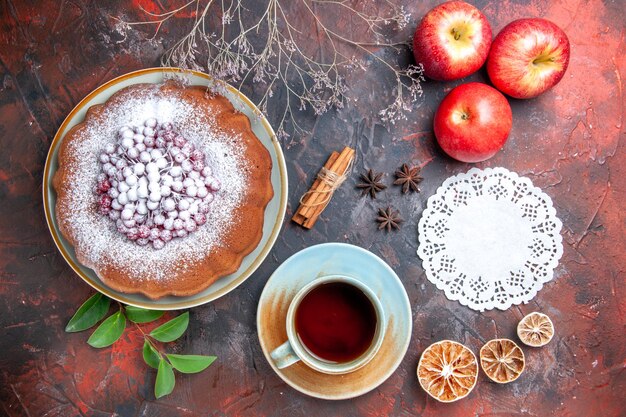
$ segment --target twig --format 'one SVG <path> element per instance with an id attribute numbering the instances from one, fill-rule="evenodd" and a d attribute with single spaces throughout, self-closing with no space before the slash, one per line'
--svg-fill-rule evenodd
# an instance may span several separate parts
<path id="1" fill-rule="evenodd" d="M 149 19 L 145 21 L 129 22 L 117 17 L 118 29 L 122 34 L 141 26 L 154 25 L 155 31 L 151 39 L 155 39 L 168 21 L 190 11 L 192 24 L 184 36 L 164 53 L 161 64 L 208 72 L 215 79 L 241 87 L 252 84 L 264 86 L 265 90 L 255 104 L 266 116 L 269 110 L 278 121 L 277 136 L 284 141 L 291 136 L 285 126 L 290 125 L 291 134 L 302 137 L 307 131 L 293 116 L 297 112 L 310 110 L 318 116 L 333 108 L 342 108 L 350 96 L 344 74 L 348 71 L 365 70 L 367 66 L 346 51 L 351 50 L 381 65 L 387 74 L 395 79 L 395 86 L 392 92 L 393 100 L 378 112 L 381 122 L 392 123 L 403 118 L 422 94 L 421 83 L 424 79 L 421 65 L 408 65 L 404 69 L 380 56 L 380 49 L 390 48 L 398 53 L 409 48 L 407 40 L 397 41 L 391 35 L 407 26 L 410 17 L 403 8 L 388 0 L 374 2 L 379 8 L 378 15 L 369 15 L 346 0 L 299 0 L 298 20 L 291 15 L 297 7 L 289 2 L 289 9 L 285 8 L 287 0 L 268 0 L 266 8 L 255 14 L 243 6 L 244 0 L 191 0 L 159 14 L 142 9 Z M 334 15 L 347 14 L 366 29 L 368 39 L 354 40 L 349 35 L 329 26 L 314 10 L 314 4 L 326 9 L 334 8 Z M 302 26 L 310 22 L 316 25 L 323 39 L 319 42 L 318 53 L 312 55 L 310 40 L 304 38 L 311 28 Z M 275 90 L 283 87 L 286 97 L 283 104 L 276 101 Z"/>

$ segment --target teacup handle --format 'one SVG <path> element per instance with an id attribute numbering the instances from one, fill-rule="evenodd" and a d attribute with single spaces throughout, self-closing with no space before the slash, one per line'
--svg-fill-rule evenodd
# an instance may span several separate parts
<path id="1" fill-rule="evenodd" d="M 282 369 L 287 367 L 301 360 L 296 354 L 288 340 L 281 345 L 272 351 L 270 355 L 273 361 L 277 368 Z"/>

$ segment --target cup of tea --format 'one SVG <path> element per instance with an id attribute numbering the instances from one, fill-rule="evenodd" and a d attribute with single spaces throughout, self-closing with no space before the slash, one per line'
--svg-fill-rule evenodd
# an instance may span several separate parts
<path id="1" fill-rule="evenodd" d="M 382 304 L 374 292 L 360 281 L 347 276 L 337 275 L 331 275 L 318 278 L 303 287 L 294 297 L 287 312 L 286 325 L 288 340 L 271 352 L 271 358 L 279 369 L 285 368 L 299 361 L 318 371 L 329 374 L 343 374 L 355 371 L 369 363 L 382 345 L 386 328 L 386 321 Z"/>

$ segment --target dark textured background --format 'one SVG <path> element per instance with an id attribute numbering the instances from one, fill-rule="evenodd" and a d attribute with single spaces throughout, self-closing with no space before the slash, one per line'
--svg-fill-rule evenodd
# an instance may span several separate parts
<path id="1" fill-rule="evenodd" d="M 426 279 L 416 254 L 417 222 L 426 200 L 447 177 L 470 167 L 447 158 L 434 146 L 430 120 L 439 102 L 450 89 L 464 81 L 424 84 L 425 96 L 404 121 L 387 130 L 372 117 L 372 109 L 388 98 L 391 85 L 374 68 L 348 79 L 353 96 L 360 99 L 343 110 L 301 120 L 313 129 L 310 137 L 284 146 L 290 177 L 289 215 L 330 151 L 350 143 L 358 152 L 357 172 L 366 166 L 390 173 L 403 162 L 423 165 L 422 193 L 401 197 L 398 188 L 390 188 L 377 202 L 360 198 L 354 188 L 356 174 L 341 188 L 314 229 L 308 232 L 286 221 L 275 248 L 260 269 L 238 289 L 211 304 L 192 309 L 190 329 L 172 350 L 217 355 L 220 359 L 202 374 L 180 376 L 173 394 L 156 402 L 153 393 L 155 372 L 146 368 L 141 359 L 141 336 L 131 327 L 114 347 L 95 351 L 85 343 L 88 333 L 66 334 L 62 329 L 75 310 L 93 291 L 70 270 L 56 249 L 45 224 L 41 194 L 43 167 L 50 141 L 67 113 L 88 92 L 114 77 L 133 70 L 157 65 L 163 51 L 190 22 L 180 19 L 154 43 L 135 33 L 122 43 L 109 16 L 139 16 L 139 4 L 159 7 L 145 1 L 120 2 L 0 0 L 0 330 L 0 414 L 11 416 L 97 416 L 286 415 L 329 416 L 443 415 L 626 416 L 626 366 L 625 211 L 624 104 L 622 75 L 626 72 L 623 1 L 575 0 L 477 1 L 496 33 L 513 18 L 539 16 L 551 19 L 566 30 L 573 47 L 568 73 L 557 87 L 533 101 L 511 101 L 514 117 L 512 134 L 503 151 L 478 167 L 503 166 L 528 177 L 550 195 L 563 222 L 564 254 L 552 280 L 530 304 L 481 314 L 450 301 Z M 284 384 L 273 372 L 262 355 L 255 329 L 256 306 L 266 279 L 281 262 L 303 247 L 326 241 L 349 242 L 366 248 L 384 258 L 402 278 L 413 306 L 414 327 L 411 345 L 399 369 L 381 387 L 351 401 L 329 402 L 306 397 Z M 515 338 L 515 325 L 522 316 L 537 309 L 551 316 L 558 332 L 552 342 L 542 349 L 526 349 L 527 369 L 515 383 L 502 386 L 490 382 L 481 372 L 477 387 L 468 398 L 453 404 L 438 404 L 421 390 L 414 374 L 419 355 L 429 343 L 445 338 L 457 340 L 477 351 L 485 341 L 497 336 Z M 378 233 L 373 222 L 375 208 L 388 202 L 398 207 L 407 221 L 400 233 Z M 407 38 L 421 16 L 437 2 L 408 2 L 412 20 L 406 31 Z M 486 81 L 483 70 L 468 79 Z M 349 21 L 341 21 L 342 29 L 351 30 Z M 297 3 L 291 2 L 290 10 L 297 15 Z M 243 90 L 254 98 L 260 91 Z"/>

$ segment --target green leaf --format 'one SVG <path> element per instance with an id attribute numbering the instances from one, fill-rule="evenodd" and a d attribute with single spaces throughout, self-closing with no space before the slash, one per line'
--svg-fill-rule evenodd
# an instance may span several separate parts
<path id="1" fill-rule="evenodd" d="M 161 342 L 169 342 L 173 341 L 177 339 L 184 333 L 188 326 L 189 320 L 189 312 L 185 312 L 185 313 L 167 322 L 153 330 L 149 335 Z"/>
<path id="2" fill-rule="evenodd" d="M 164 311 L 150 310 L 145 309 L 131 306 L 126 306 L 125 309 L 127 318 L 131 321 L 135 323 L 147 323 L 155 320 L 161 317 L 164 313 Z"/>
<path id="3" fill-rule="evenodd" d="M 158 369 L 155 386 L 155 396 L 157 399 L 169 394 L 173 391 L 175 384 L 175 378 L 174 373 L 171 366 L 164 358 L 159 361 Z"/>
<path id="4" fill-rule="evenodd" d="M 161 356 L 157 351 L 147 339 L 145 339 L 143 347 L 143 358 L 146 364 L 153 368 L 157 369 L 159 365 L 159 361 L 161 360 Z"/>
<path id="5" fill-rule="evenodd" d="M 88 339 L 87 343 L 93 347 L 97 348 L 101 348 L 109 346 L 119 339 L 125 329 L 126 319 L 121 310 L 120 310 L 101 323 Z"/>
<path id="6" fill-rule="evenodd" d="M 100 293 L 96 293 L 81 305 L 81 306 L 70 320 L 65 329 L 66 332 L 79 332 L 90 328 L 93 326 L 105 316 L 108 311 L 110 303 L 110 299 L 102 294 Z"/>
<path id="7" fill-rule="evenodd" d="M 216 360 L 216 356 L 191 355 L 165 354 L 175 369 L 183 373 L 197 373 L 202 371 L 210 365 Z"/>

